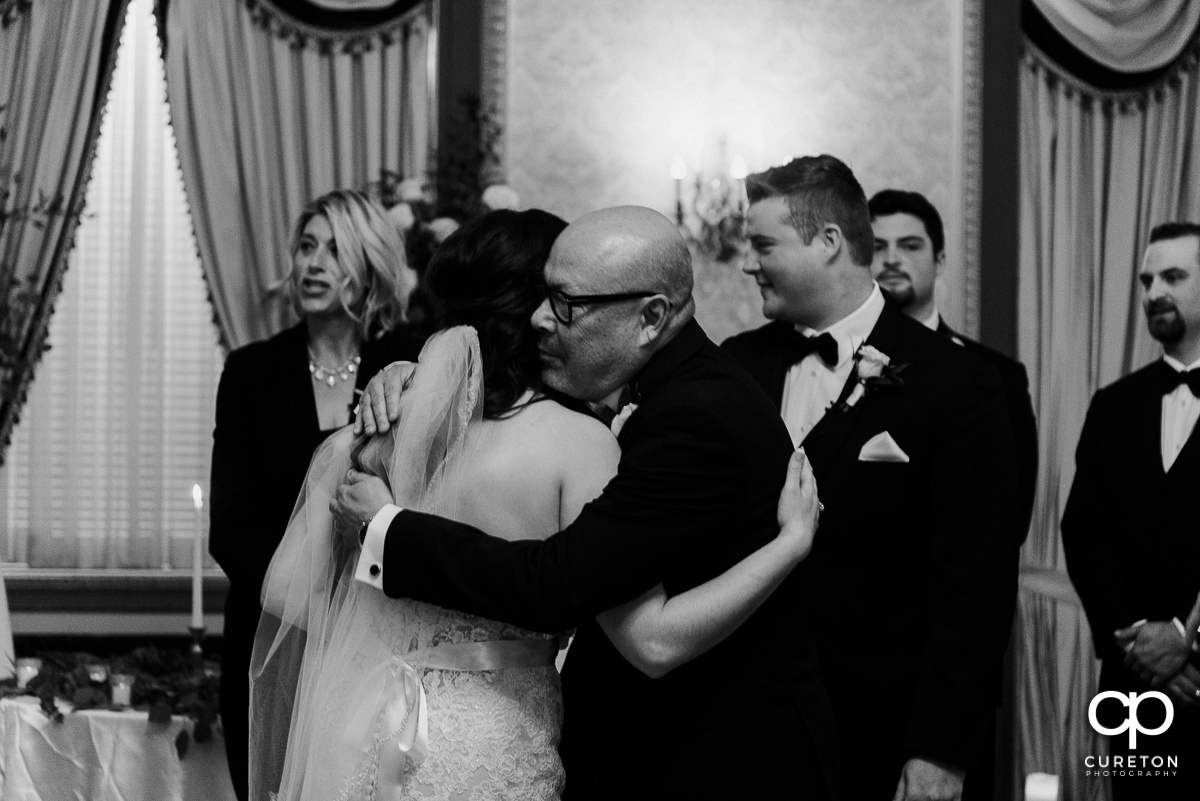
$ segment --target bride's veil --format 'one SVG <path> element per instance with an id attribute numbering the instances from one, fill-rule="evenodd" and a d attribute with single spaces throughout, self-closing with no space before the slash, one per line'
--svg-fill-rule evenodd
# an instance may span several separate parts
<path id="1" fill-rule="evenodd" d="M 328 438 L 316 451 L 285 535 L 270 564 L 262 590 L 263 613 L 256 636 L 251 665 L 250 798 L 265 801 L 278 791 L 280 799 L 332 799 L 358 782 L 373 782 L 373 751 L 390 732 L 383 731 L 380 712 L 385 696 L 395 692 L 401 658 L 409 649 L 397 639 L 404 630 L 404 605 L 353 578 L 357 554 L 333 534 L 329 501 L 348 470 L 356 462 L 371 472 L 384 473 L 397 506 L 454 516 L 461 488 L 457 475 L 468 426 L 482 416 L 481 358 L 477 336 L 473 328 L 458 326 L 433 336 L 422 351 L 416 372 L 402 396 L 400 418 L 390 431 L 366 441 L 354 438 L 348 426 Z"/>

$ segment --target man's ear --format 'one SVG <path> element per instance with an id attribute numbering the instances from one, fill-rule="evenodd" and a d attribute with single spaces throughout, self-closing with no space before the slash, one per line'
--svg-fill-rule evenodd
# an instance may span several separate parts
<path id="1" fill-rule="evenodd" d="M 830 263 L 836 260 L 845 244 L 843 234 L 839 226 L 834 223 L 825 223 L 818 235 L 819 240 L 826 252 L 826 262 Z"/>
<path id="2" fill-rule="evenodd" d="M 667 298 L 660 294 L 643 301 L 639 317 L 640 326 L 639 339 L 639 345 L 644 346 L 656 341 L 663 333 L 669 320 L 671 305 Z"/>
<path id="3" fill-rule="evenodd" d="M 944 272 L 946 260 L 945 249 L 938 253 L 935 259 L 935 273 L 937 278 L 941 278 Z"/>

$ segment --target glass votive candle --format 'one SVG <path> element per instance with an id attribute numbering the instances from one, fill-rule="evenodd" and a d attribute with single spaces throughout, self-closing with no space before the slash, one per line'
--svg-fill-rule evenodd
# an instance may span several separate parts
<path id="1" fill-rule="evenodd" d="M 107 682 L 108 678 L 108 669 L 107 665 L 99 663 L 91 663 L 86 666 L 86 670 L 90 682 L 94 684 L 103 684 Z"/>
<path id="2" fill-rule="evenodd" d="M 132 689 L 134 682 L 134 676 L 130 674 L 112 674 L 111 681 L 112 702 L 114 706 L 131 706 Z"/>
<path id="3" fill-rule="evenodd" d="M 42 660 L 39 658 L 21 658 L 16 660 L 16 675 L 18 687 L 25 688 L 30 680 L 37 676 L 42 666 Z"/>

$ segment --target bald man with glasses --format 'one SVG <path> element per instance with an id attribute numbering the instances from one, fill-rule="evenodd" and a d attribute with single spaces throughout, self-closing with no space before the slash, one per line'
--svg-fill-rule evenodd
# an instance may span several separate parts
<path id="1" fill-rule="evenodd" d="M 386 505 L 359 482 L 341 487 L 334 505 L 344 530 L 369 520 L 360 564 L 388 596 L 418 599 L 547 633 L 578 629 L 563 671 L 565 721 L 560 749 L 566 771 L 566 799 L 784 797 L 835 799 L 836 758 L 829 736 L 833 723 L 799 596 L 799 571 L 794 571 L 732 634 L 692 661 L 654 680 L 631 666 L 604 635 L 594 617 L 662 584 L 670 597 L 711 579 L 778 534 L 777 506 L 792 448 L 788 432 L 766 396 L 731 358 L 714 345 L 695 321 L 691 255 L 671 220 L 647 208 L 618 207 L 583 216 L 560 235 L 543 273 L 549 296 L 533 314 L 545 387 L 584 402 L 624 410 L 619 472 L 569 527 L 546 540 L 505 541 L 453 521 Z M 370 384 L 362 418 L 366 433 L 385 430 L 397 411 L 403 371 L 392 370 Z"/>

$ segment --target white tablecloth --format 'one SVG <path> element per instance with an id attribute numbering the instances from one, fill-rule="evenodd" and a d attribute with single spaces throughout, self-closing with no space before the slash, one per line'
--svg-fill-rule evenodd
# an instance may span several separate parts
<path id="1" fill-rule="evenodd" d="M 192 721 L 176 716 L 167 724 L 150 724 L 146 712 L 91 710 L 65 714 L 63 723 L 55 723 L 40 711 L 36 698 L 22 697 L 0 699 L 0 799 L 7 801 L 233 801 L 234 797 L 228 773 L 223 741 L 218 734 L 203 745 L 191 740 L 184 759 L 179 758 L 174 740 L 182 729 L 191 732 Z"/>

